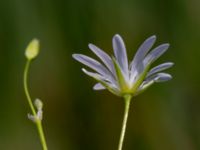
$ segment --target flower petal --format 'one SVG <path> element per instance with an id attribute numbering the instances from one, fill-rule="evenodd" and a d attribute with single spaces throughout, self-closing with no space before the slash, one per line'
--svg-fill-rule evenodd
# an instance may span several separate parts
<path id="1" fill-rule="evenodd" d="M 170 74 L 164 73 L 158 73 L 157 77 L 153 80 L 156 82 L 163 82 L 168 81 L 172 79 L 172 76 Z"/>
<path id="2" fill-rule="evenodd" d="M 109 71 L 101 64 L 97 61 L 87 56 L 80 54 L 73 54 L 73 56 L 72 54 L 73 58 L 87 66 L 96 71 L 100 74 L 107 77 L 111 77 L 111 75 Z"/>
<path id="3" fill-rule="evenodd" d="M 100 75 L 99 74 L 90 72 L 83 68 L 82 69 L 82 70 L 84 73 L 98 81 L 100 83 L 107 89 L 112 93 L 116 95 L 120 96 L 120 91 L 119 90 L 114 84 L 110 83 L 104 79 L 105 78 Z"/>
<path id="4" fill-rule="evenodd" d="M 128 61 L 127 54 L 124 42 L 120 35 L 116 34 L 113 38 L 113 46 L 114 52 L 116 59 L 119 64 L 119 65 L 127 77 L 129 76 L 128 65 Z"/>
<path id="5" fill-rule="evenodd" d="M 175 64 L 171 62 L 167 62 L 162 64 L 161 64 L 153 68 L 148 72 L 147 77 L 148 77 L 158 72 L 162 71 L 171 67 Z"/>
<path id="6" fill-rule="evenodd" d="M 137 51 L 130 65 L 131 72 L 130 79 L 131 77 L 131 82 L 134 82 L 135 78 L 136 80 L 137 75 L 141 74 L 144 70 L 145 66 L 144 65 L 143 60 L 146 55 L 152 47 L 156 40 L 156 36 L 154 35 L 150 37 L 143 42 Z"/>
<path id="7" fill-rule="evenodd" d="M 150 80 L 148 81 L 144 81 L 139 87 L 134 95 L 135 96 L 141 94 L 143 92 L 148 88 L 154 83 L 154 80 Z"/>
<path id="8" fill-rule="evenodd" d="M 104 80 L 104 77 L 101 75 L 97 73 L 95 73 L 88 71 L 84 68 L 82 68 L 82 71 L 87 75 L 94 78 L 98 78 L 100 80 Z"/>
<path id="9" fill-rule="evenodd" d="M 146 55 L 152 47 L 156 40 L 156 36 L 154 35 L 150 37 L 143 42 L 137 51 L 132 61 L 130 66 L 132 67 L 130 68 L 135 67 L 136 67 L 137 64 L 143 60 Z"/>
<path id="10" fill-rule="evenodd" d="M 109 55 L 93 44 L 90 44 L 88 45 L 89 47 L 92 51 L 93 52 L 99 57 L 106 66 L 113 74 L 114 75 L 115 75 L 115 71 L 114 66 L 112 62 L 112 60 Z"/>
<path id="11" fill-rule="evenodd" d="M 94 85 L 93 88 L 95 90 L 102 90 L 107 89 L 100 83 L 98 83 Z"/>
<path id="12" fill-rule="evenodd" d="M 141 76 L 142 73 L 146 71 L 146 72 L 148 71 L 151 64 L 157 59 L 168 49 L 169 45 L 170 44 L 163 44 L 157 47 L 148 54 L 143 61 L 139 62 L 139 63 L 134 70 L 131 70 L 131 82 L 134 82 L 134 78 L 136 81 L 137 77 L 137 76 Z"/>
<path id="13" fill-rule="evenodd" d="M 155 74 L 146 78 L 145 81 L 149 81 L 152 80 L 158 83 L 159 82 L 164 82 L 169 80 L 173 78 L 172 77 L 170 74 L 166 73 L 159 73 Z"/>
<path id="14" fill-rule="evenodd" d="M 132 86 L 131 90 L 134 94 L 135 90 L 136 92 L 139 86 L 140 88 L 140 86 L 143 82 L 146 77 L 147 73 L 149 69 L 150 65 L 147 65 L 143 70 L 143 71 L 133 78 L 131 78 L 130 82 Z"/>
<path id="15" fill-rule="evenodd" d="M 154 75 L 150 77 L 149 77 L 144 81 L 143 82 L 139 87 L 134 95 L 135 96 L 142 93 L 143 92 L 153 84 L 153 83 L 158 82 L 156 83 L 160 82 L 164 82 L 169 80 L 173 78 L 172 77 L 170 74 L 164 73 L 159 73 L 155 75 Z"/>
<path id="16" fill-rule="evenodd" d="M 167 52 L 165 51 L 169 48 L 169 44 L 167 43 L 165 44 L 163 44 L 157 47 L 153 50 L 145 57 L 144 62 L 145 66 L 148 65 L 152 64 L 155 60 L 159 58 L 164 52 Z"/>

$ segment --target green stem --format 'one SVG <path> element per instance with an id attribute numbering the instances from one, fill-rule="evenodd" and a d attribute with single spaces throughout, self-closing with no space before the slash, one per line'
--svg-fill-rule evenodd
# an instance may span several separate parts
<path id="1" fill-rule="evenodd" d="M 124 138 L 126 129 L 127 122 L 129 111 L 130 104 L 132 96 L 130 95 L 125 95 L 124 97 L 125 103 L 125 107 L 123 120 L 121 132 L 119 141 L 118 150 L 122 150 Z"/>
<path id="2" fill-rule="evenodd" d="M 43 150 L 48 150 L 45 137 L 44 134 L 43 127 L 42 126 L 42 122 L 40 120 L 36 123 L 39 134 L 41 143 L 43 148 Z"/>
<path id="3" fill-rule="evenodd" d="M 29 105 L 34 116 L 36 116 L 37 115 L 32 102 L 28 89 L 27 80 L 28 82 L 27 77 L 28 79 L 28 73 L 31 61 L 29 60 L 28 60 L 25 67 L 24 74 L 24 79 L 23 83 L 24 85 L 24 89 L 28 102 Z"/>
<path id="4" fill-rule="evenodd" d="M 31 60 L 28 60 L 25 67 L 24 74 L 24 79 L 23 81 L 25 94 L 27 98 L 28 103 L 31 109 L 33 115 L 36 119 L 38 117 L 35 109 L 30 96 L 28 89 L 28 73 L 30 66 Z M 37 119 L 36 120 L 35 124 L 36 122 L 36 124 L 40 139 L 43 149 L 44 150 L 48 150 L 45 138 L 43 129 L 41 120 Z"/>

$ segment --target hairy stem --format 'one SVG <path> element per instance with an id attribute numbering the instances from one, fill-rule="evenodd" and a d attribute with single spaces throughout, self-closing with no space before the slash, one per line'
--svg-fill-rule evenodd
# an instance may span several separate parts
<path id="1" fill-rule="evenodd" d="M 124 115 L 123 120 L 121 132 L 119 141 L 118 150 L 122 150 L 124 138 L 126 129 L 127 122 L 129 111 L 130 104 L 132 96 L 130 95 L 126 95 L 124 96 L 125 104 Z"/>
<path id="2" fill-rule="evenodd" d="M 25 94 L 27 98 L 28 103 L 31 109 L 32 113 L 35 118 L 38 118 L 37 114 L 32 101 L 28 90 L 28 73 L 31 61 L 32 60 L 28 60 L 25 67 L 24 72 L 24 78 L 23 82 Z M 44 133 L 42 126 L 42 124 L 41 120 L 37 119 L 35 121 L 39 135 L 40 139 L 43 149 L 44 150 L 48 150 L 45 138 Z"/>

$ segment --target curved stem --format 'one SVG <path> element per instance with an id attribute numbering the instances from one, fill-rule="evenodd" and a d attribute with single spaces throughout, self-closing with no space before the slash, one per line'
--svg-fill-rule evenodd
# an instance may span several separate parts
<path id="1" fill-rule="evenodd" d="M 31 61 L 29 60 L 28 60 L 25 66 L 24 75 L 24 81 L 23 82 L 24 86 L 24 90 L 28 101 L 28 103 L 34 116 L 36 116 L 36 112 L 34 107 L 29 93 L 28 88 L 27 81 L 28 83 L 27 79 L 28 77 L 28 73 Z"/>
<path id="2" fill-rule="evenodd" d="M 31 61 L 32 60 L 28 60 L 25 67 L 24 74 L 24 78 L 23 82 L 25 94 L 27 98 L 28 103 L 31 109 L 33 115 L 36 119 L 38 117 L 35 109 L 30 96 L 28 89 L 28 73 Z M 35 121 L 39 135 L 40 139 L 43 149 L 44 150 L 48 150 L 45 138 L 44 133 L 42 126 L 42 124 L 41 120 L 37 119 Z"/>
<path id="3" fill-rule="evenodd" d="M 127 122 L 129 111 L 130 104 L 132 96 L 130 95 L 125 95 L 124 97 L 125 103 L 125 107 L 123 120 L 121 132 L 119 141 L 118 150 L 122 150 L 124 138 L 126 129 Z"/>

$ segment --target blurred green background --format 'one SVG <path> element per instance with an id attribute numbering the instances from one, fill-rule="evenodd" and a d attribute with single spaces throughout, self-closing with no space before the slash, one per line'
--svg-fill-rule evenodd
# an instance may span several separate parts
<path id="1" fill-rule="evenodd" d="M 24 52 L 25 48 L 31 39 L 37 37 L 41 42 L 41 52 L 38 58 L 32 63 L 30 73 L 30 90 L 33 98 L 41 98 L 44 103 L 44 129 L 50 150 L 116 150 L 120 132 L 124 105 L 123 100 L 106 91 L 97 92 L 91 89 L 95 81 L 82 73 L 80 64 L 72 59 L 71 54 L 76 53 L 83 53 L 93 57 L 94 56 L 87 46 L 90 42 L 96 44 L 110 54 L 112 54 L 112 36 L 118 32 L 125 40 L 130 60 L 139 46 L 147 37 L 157 34 L 157 45 L 164 42 L 169 42 L 172 47 L 154 65 L 166 61 L 173 61 L 176 65 L 168 71 L 174 76 L 172 81 L 161 84 L 156 84 L 132 101 L 130 114 L 124 146 L 124 150 L 200 150 L 200 144 L 200 73 L 200 46 L 200 1 L 196 0 L 94 0 L 0 0 L 0 64 L 1 69 L 0 80 L 0 150 L 40 150 L 41 148 L 35 125 L 27 119 L 27 115 L 30 111 L 23 91 L 22 80 L 25 61 Z"/>

